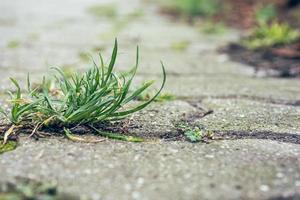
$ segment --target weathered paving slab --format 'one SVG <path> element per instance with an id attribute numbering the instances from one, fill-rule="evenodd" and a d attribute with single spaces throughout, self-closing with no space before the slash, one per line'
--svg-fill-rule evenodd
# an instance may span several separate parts
<path id="1" fill-rule="evenodd" d="M 165 92 L 169 92 L 178 97 L 176 101 L 156 103 L 145 110 L 132 116 L 131 123 L 138 126 L 132 132 L 137 135 L 146 135 L 153 139 L 148 142 L 139 144 L 110 141 L 94 144 L 75 143 L 61 137 L 53 137 L 36 141 L 23 136 L 17 149 L 0 155 L 0 183 L 11 181 L 18 177 L 31 178 L 42 182 L 57 181 L 59 191 L 90 199 L 266 199 L 300 199 L 300 107 L 300 83 L 298 79 L 263 78 L 255 75 L 253 69 L 247 66 L 230 61 L 226 55 L 218 53 L 217 49 L 228 42 L 238 40 L 239 31 L 227 30 L 223 35 L 207 35 L 199 32 L 199 28 L 183 23 L 174 22 L 158 14 L 156 4 L 149 4 L 136 0 L 125 1 L 91 0 L 42 1 L 30 0 L 23 2 L 12 0 L 0 2 L 0 102 L 6 104 L 4 93 L 7 88 L 12 88 L 8 79 L 11 75 L 24 83 L 28 72 L 34 81 L 40 80 L 42 76 L 51 72 L 50 66 L 58 65 L 81 71 L 91 65 L 81 55 L 89 52 L 96 56 L 96 50 L 101 50 L 105 57 L 109 56 L 114 38 L 118 37 L 120 48 L 117 68 L 122 71 L 127 70 L 134 64 L 135 46 L 140 44 L 141 54 L 141 63 L 135 84 L 151 79 L 158 80 L 157 87 L 161 78 L 160 60 L 164 61 L 168 74 Z M 187 116 L 192 116 L 194 124 L 215 131 L 216 138 L 222 138 L 207 144 L 199 143 L 195 144 L 182 140 L 174 141 L 179 134 L 174 123 L 179 122 Z M 113 18 L 105 16 L 96 17 L 87 11 L 89 7 L 101 4 L 115 6 L 117 16 Z M 215 112 L 201 119 L 200 114 L 205 110 L 211 109 Z"/>
<path id="2" fill-rule="evenodd" d="M 30 178 L 45 181 L 57 180 L 62 191 L 83 196 L 106 199 L 264 199 L 282 196 L 292 196 L 299 192 L 300 176 L 300 155 L 299 145 L 281 143 L 274 141 L 248 140 L 218 141 L 208 144 L 191 144 L 183 142 L 164 142 L 140 144 L 124 143 L 109 141 L 99 144 L 86 144 L 72 143 L 64 139 L 53 138 L 37 141 L 22 139 L 22 145 L 14 151 L 2 155 L 0 161 L 1 181 L 10 180 L 17 176 Z"/>
<path id="3" fill-rule="evenodd" d="M 210 115 L 203 119 L 198 122 L 209 127 L 212 129 L 217 130 L 230 131 L 228 130 L 239 131 L 253 131 L 260 132 L 267 131 L 281 133 L 300 134 L 300 107 L 296 106 L 277 104 L 268 103 L 250 100 L 236 99 L 206 99 L 202 101 L 203 105 L 210 108 L 210 109 L 214 110 L 214 114 Z"/>

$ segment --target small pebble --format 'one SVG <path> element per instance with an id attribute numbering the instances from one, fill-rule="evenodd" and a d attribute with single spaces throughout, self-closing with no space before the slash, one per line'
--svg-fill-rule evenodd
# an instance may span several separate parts
<path id="1" fill-rule="evenodd" d="M 268 185 L 261 185 L 259 189 L 264 192 L 270 191 L 268 190 L 270 189 Z"/>

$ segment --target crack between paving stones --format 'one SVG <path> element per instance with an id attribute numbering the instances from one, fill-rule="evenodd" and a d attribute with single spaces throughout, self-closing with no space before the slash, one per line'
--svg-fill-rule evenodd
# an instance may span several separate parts
<path id="1" fill-rule="evenodd" d="M 215 96 L 188 96 L 190 97 L 182 96 L 177 96 L 176 99 L 179 100 L 185 101 L 189 103 L 192 102 L 200 102 L 207 99 L 212 99 L 231 100 L 249 100 L 264 103 L 268 103 L 278 105 L 292 106 L 299 107 L 300 105 L 300 100 L 296 100 L 290 101 L 292 100 L 276 99 L 268 98 L 256 96 L 246 95 L 217 95 Z"/>
<path id="2" fill-rule="evenodd" d="M 229 140 L 248 139 L 252 139 L 267 140 L 271 140 L 280 142 L 296 144 L 300 144 L 300 135 L 296 134 L 286 133 L 281 133 L 269 131 L 220 131 L 216 130 L 212 132 L 216 133 L 215 134 L 215 139 L 218 140 Z"/>

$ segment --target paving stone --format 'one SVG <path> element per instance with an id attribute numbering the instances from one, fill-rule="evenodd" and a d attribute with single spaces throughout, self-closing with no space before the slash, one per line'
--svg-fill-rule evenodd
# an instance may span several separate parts
<path id="1" fill-rule="evenodd" d="M 1 184 L 19 177 L 31 178 L 41 182 L 58 181 L 58 191 L 89 199 L 233 199 L 300 199 L 300 117 L 300 83 L 298 79 L 285 79 L 256 76 L 252 67 L 230 61 L 226 55 L 218 53 L 218 49 L 230 41 L 236 41 L 240 35 L 239 31 L 229 30 L 221 35 L 208 35 L 199 32 L 199 28 L 182 22 L 175 22 L 159 14 L 156 5 L 134 0 L 127 1 L 107 0 L 54 0 L 48 1 L 28 0 L 24 2 L 12 0 L 0 2 L 0 104 L 6 105 L 5 90 L 12 88 L 8 78 L 13 77 L 19 80 L 23 89 L 28 72 L 34 82 L 40 80 L 42 76 L 51 72 L 50 66 L 66 66 L 76 70 L 84 70 L 91 65 L 80 58 L 79 53 L 89 53 L 96 55 L 95 49 L 101 49 L 105 57 L 109 57 L 114 38 L 118 37 L 120 50 L 118 55 L 117 70 L 126 71 L 135 63 L 135 46 L 140 44 L 141 62 L 134 86 L 149 79 L 156 79 L 158 89 L 161 78 L 160 60 L 164 61 L 168 73 L 166 86 L 163 92 L 171 92 L 178 100 L 153 104 L 145 110 L 132 116 L 131 122 L 140 126 L 132 131 L 136 135 L 146 135 L 156 139 L 140 144 L 111 141 L 107 141 L 97 144 L 74 143 L 62 137 L 51 137 L 36 141 L 23 135 L 17 149 L 0 155 Z M 166 140 L 165 137 L 177 137 L 179 133 L 174 123 L 189 115 L 194 117 L 194 124 L 215 131 L 217 137 L 222 136 L 220 140 L 215 140 L 208 144 Z M 88 13 L 88 8 L 99 4 L 115 6 L 118 14 L 115 19 L 104 17 L 95 17 Z M 198 115 L 205 112 L 201 108 L 212 109 L 214 113 L 202 118 Z M 173 47 L 178 43 L 187 43 L 186 48 L 179 50 Z M 140 12 L 140 16 L 129 19 L 129 14 Z M 8 44 L 13 41 L 18 44 L 16 48 L 9 48 Z"/>

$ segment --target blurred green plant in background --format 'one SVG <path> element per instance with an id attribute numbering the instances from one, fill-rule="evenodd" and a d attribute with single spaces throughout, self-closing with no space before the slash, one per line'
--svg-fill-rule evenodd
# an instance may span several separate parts
<path id="1" fill-rule="evenodd" d="M 246 47 L 250 49 L 254 49 L 265 48 L 270 47 L 276 45 L 288 44 L 298 39 L 300 35 L 298 30 L 296 30 L 292 28 L 286 23 L 272 22 L 271 24 L 263 23 L 258 26 L 249 37 L 243 40 L 242 39 L 242 44 Z"/>
<path id="2" fill-rule="evenodd" d="M 87 11 L 92 15 L 96 17 L 103 17 L 114 18 L 118 15 L 117 10 L 115 5 L 113 4 L 104 5 L 100 4 L 101 5 L 94 5 L 90 7 L 89 7 Z"/>
<path id="3" fill-rule="evenodd" d="M 217 13 L 219 9 L 219 0 L 175 0 L 176 3 L 175 4 L 178 9 L 184 14 L 190 16 L 198 16 L 196 15 L 203 16 L 211 16 Z"/>
<path id="4" fill-rule="evenodd" d="M 174 11 L 181 15 L 183 15 L 188 17 L 192 17 L 199 16 L 209 17 L 217 13 L 220 9 L 220 1 L 218 0 L 169 0 L 162 3 L 165 9 L 173 10 Z"/>
<path id="5" fill-rule="evenodd" d="M 277 17 L 277 11 L 276 7 L 272 4 L 271 4 L 258 8 L 255 14 L 256 22 L 257 20 L 258 24 L 264 24 L 269 22 Z"/>
<path id="6" fill-rule="evenodd" d="M 200 27 L 200 31 L 203 33 L 208 34 L 222 34 L 226 32 L 226 27 L 224 23 L 220 22 L 207 21 L 203 23 L 202 23 Z"/>

